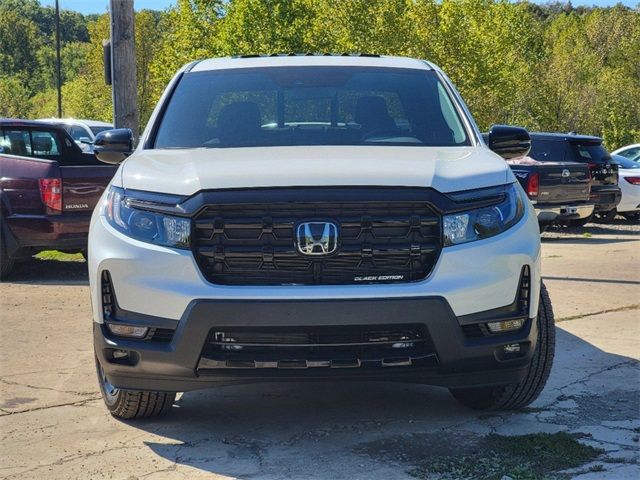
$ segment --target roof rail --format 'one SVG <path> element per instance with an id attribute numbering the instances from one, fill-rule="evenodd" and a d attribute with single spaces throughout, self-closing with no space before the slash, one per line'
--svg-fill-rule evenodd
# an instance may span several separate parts
<path id="1" fill-rule="evenodd" d="M 364 53 L 359 52 L 353 53 L 345 52 L 341 53 L 321 52 L 309 52 L 297 53 L 291 52 L 289 53 L 258 54 L 244 54 L 231 56 L 231 58 L 255 58 L 278 57 L 305 56 L 338 56 L 361 57 L 366 57 L 379 58 L 380 54 Z"/>

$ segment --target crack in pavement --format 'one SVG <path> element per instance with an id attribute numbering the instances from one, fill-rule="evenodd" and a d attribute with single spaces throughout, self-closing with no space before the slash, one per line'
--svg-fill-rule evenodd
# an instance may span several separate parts
<path id="1" fill-rule="evenodd" d="M 558 389 L 562 392 L 567 388 L 575 385 L 582 384 L 583 385 L 593 377 L 609 371 L 615 370 L 624 366 L 629 366 L 631 367 L 640 364 L 640 361 L 633 359 L 628 359 L 608 366 L 594 372 L 589 373 L 587 376 L 573 382 L 569 383 Z"/>
<path id="2" fill-rule="evenodd" d="M 609 313 L 614 313 L 622 311 L 640 309 L 640 304 L 632 304 L 624 306 L 609 309 L 604 309 L 599 311 L 583 313 L 570 316 L 564 317 L 555 318 L 555 323 L 559 322 L 571 320 L 578 320 L 587 317 L 592 316 Z"/>
<path id="3" fill-rule="evenodd" d="M 47 464 L 42 464 L 32 468 L 7 475 L 2 479 L 21 478 L 25 474 L 29 473 L 49 467 L 62 465 L 80 459 L 87 459 L 97 455 L 101 455 L 105 453 L 121 450 L 132 448 L 137 449 L 145 448 L 145 445 L 134 446 L 130 445 L 121 445 L 121 446 L 109 448 L 97 451 L 82 453 L 76 453 L 62 457 L 55 461 Z"/>
<path id="4" fill-rule="evenodd" d="M 96 393 L 95 391 L 89 392 L 81 392 L 69 390 L 61 390 L 54 388 L 50 387 L 38 386 L 11 381 L 0 378 L 0 383 L 3 383 L 7 385 L 14 386 L 20 386 L 40 390 L 44 390 L 53 391 L 57 393 L 64 393 L 76 395 L 80 396 L 84 396 L 95 395 Z"/>
<path id="5" fill-rule="evenodd" d="M 140 475 L 137 476 L 138 479 L 146 478 L 152 475 L 171 472 L 172 473 L 177 473 L 181 474 L 184 479 L 185 475 L 181 472 L 177 472 L 178 465 L 175 461 L 173 464 L 166 468 L 165 468 Z"/>
<path id="6" fill-rule="evenodd" d="M 99 394 L 92 397 L 81 400 L 59 404 L 38 407 L 10 412 L 5 413 L 0 415 L 0 419 L 2 417 L 20 414 L 43 410 L 60 407 L 69 406 L 81 406 L 93 401 L 100 400 L 102 396 Z"/>

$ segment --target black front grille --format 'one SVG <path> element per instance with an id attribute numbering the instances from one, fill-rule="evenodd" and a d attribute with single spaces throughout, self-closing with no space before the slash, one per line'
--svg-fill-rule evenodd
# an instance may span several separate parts
<path id="1" fill-rule="evenodd" d="M 363 368 L 420 366 L 431 365 L 437 362 L 432 343 L 424 326 L 419 324 L 395 325 L 352 325 L 346 326 L 236 327 L 217 327 L 209 332 L 198 370 L 219 369 L 255 369 L 259 368 L 284 369 L 311 368 Z"/>
<path id="2" fill-rule="evenodd" d="M 231 285 L 332 284 L 395 282 L 408 282 L 424 279 L 432 270 L 441 248 L 440 231 L 440 216 L 424 201 L 341 201 L 332 200 L 308 202 L 241 203 L 208 205 L 195 217 L 194 252 L 203 273 L 211 283 Z M 339 229 L 339 246 L 335 254 L 315 257 L 302 255 L 296 247 L 295 229 L 300 222 L 325 221 L 335 223 Z"/>

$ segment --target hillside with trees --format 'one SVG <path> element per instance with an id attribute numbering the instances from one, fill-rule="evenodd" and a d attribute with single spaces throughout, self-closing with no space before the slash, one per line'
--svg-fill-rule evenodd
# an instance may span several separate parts
<path id="1" fill-rule="evenodd" d="M 141 125 L 145 123 L 167 82 L 180 66 L 194 59 L 252 53 L 327 52 L 361 52 L 426 58 L 441 66 L 460 90 L 482 129 L 496 123 L 519 124 L 531 130 L 572 131 L 603 136 L 609 149 L 640 140 L 640 7 L 580 8 L 558 3 L 541 6 L 526 2 L 513 3 L 501 0 L 178 0 L 175 6 L 163 12 L 143 10 L 136 13 L 136 34 L 138 91 Z M 56 114 L 53 8 L 41 6 L 37 0 L 0 0 L 0 116 L 31 118 L 52 116 Z M 111 120 L 111 93 L 103 78 L 102 41 L 110 36 L 108 14 L 86 16 L 63 9 L 61 15 L 64 116 Z"/>

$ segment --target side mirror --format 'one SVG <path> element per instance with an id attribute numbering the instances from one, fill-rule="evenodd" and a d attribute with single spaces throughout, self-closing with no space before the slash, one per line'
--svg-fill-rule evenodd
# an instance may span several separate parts
<path id="1" fill-rule="evenodd" d="M 519 127 L 500 125 L 493 125 L 490 129 L 488 135 L 484 137 L 490 149 L 505 159 L 510 159 L 524 156 L 529 153 L 531 146 L 531 140 L 529 134 L 526 129 Z"/>
<path id="2" fill-rule="evenodd" d="M 119 164 L 133 152 L 133 134 L 131 130 L 126 128 L 103 131 L 97 134 L 94 143 L 94 152 L 97 158 L 104 163 L 115 164 Z"/>

